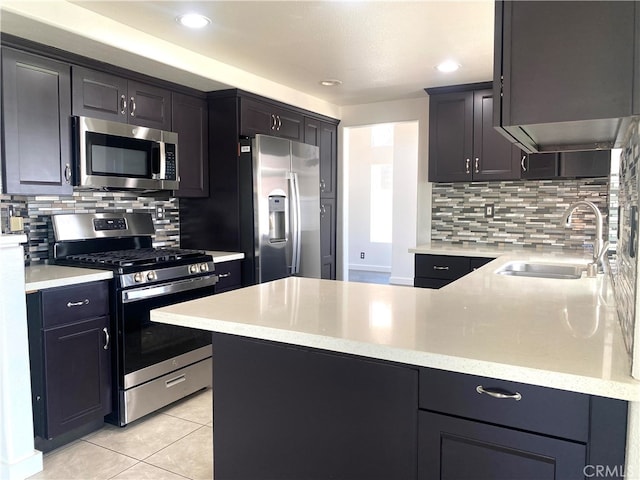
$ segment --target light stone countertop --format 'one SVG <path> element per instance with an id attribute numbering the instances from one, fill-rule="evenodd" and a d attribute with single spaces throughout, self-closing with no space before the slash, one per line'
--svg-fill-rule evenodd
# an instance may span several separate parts
<path id="1" fill-rule="evenodd" d="M 25 291 L 30 292 L 50 288 L 77 284 L 113 278 L 113 273 L 109 270 L 89 269 L 55 265 L 39 264 L 25 267 Z"/>
<path id="2" fill-rule="evenodd" d="M 624 346 L 608 276 L 565 280 L 503 276 L 494 272 L 510 261 L 519 260 L 588 263 L 584 258 L 518 252 L 505 254 L 466 276 L 439 290 L 291 277 L 151 311 L 151 319 L 155 321 L 397 362 L 483 376 L 632 401 L 640 401 L 640 383 L 630 376 L 630 361 Z"/>

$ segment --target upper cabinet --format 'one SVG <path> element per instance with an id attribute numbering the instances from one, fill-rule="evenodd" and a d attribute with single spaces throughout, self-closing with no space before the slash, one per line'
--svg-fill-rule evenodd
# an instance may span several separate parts
<path id="1" fill-rule="evenodd" d="M 637 79 L 640 74 L 640 2 L 621 1 L 496 1 L 495 26 L 494 89 L 495 107 L 494 122 L 504 135 L 528 152 L 610 149 L 620 143 L 630 116 L 640 114 L 640 83 Z"/>
<path id="2" fill-rule="evenodd" d="M 490 83 L 457 86 L 426 89 L 430 96 L 429 133 L 429 181 L 440 182 L 506 180 L 519 178 L 520 151 L 493 129 L 493 93 Z"/>
<path id="3" fill-rule="evenodd" d="M 65 63 L 3 47 L 2 52 L 2 142 L 4 150 L 3 161 L 3 193 L 8 194 L 28 195 L 33 194 L 71 194 L 73 190 L 71 179 L 71 134 L 70 65 Z"/>
<path id="4" fill-rule="evenodd" d="M 74 66 L 72 70 L 73 80 L 73 115 L 84 116 L 149 127 L 168 131 L 172 131 L 171 104 L 171 92 L 165 89 L 105 73 L 81 67 Z"/>
<path id="5" fill-rule="evenodd" d="M 293 111 L 270 103 L 242 97 L 241 102 L 240 135 L 251 137 L 257 134 L 262 134 L 286 138 L 292 140 L 299 141 L 303 141 L 303 136 L 304 116 Z"/>
<path id="6" fill-rule="evenodd" d="M 323 198 L 336 198 L 335 189 L 337 178 L 337 124 L 323 121 L 313 118 L 305 117 L 304 122 L 304 143 L 310 144 L 320 147 L 320 196 Z"/>
<path id="7" fill-rule="evenodd" d="M 177 197 L 207 197 L 209 193 L 208 130 L 208 112 L 206 99 L 173 92 L 172 97 L 172 130 L 178 134 L 179 181 L 179 190 L 175 193 Z"/>
<path id="8" fill-rule="evenodd" d="M 597 177 L 606 177 L 610 176 L 611 150 L 598 150 L 594 151 L 585 151 L 550 153 L 524 154 L 521 164 L 521 178 L 534 180 L 543 179 L 580 178 Z"/>

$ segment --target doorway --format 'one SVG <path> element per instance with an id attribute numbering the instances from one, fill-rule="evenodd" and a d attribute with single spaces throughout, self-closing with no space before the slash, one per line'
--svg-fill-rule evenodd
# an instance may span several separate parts
<path id="1" fill-rule="evenodd" d="M 344 158 L 348 169 L 345 181 L 348 210 L 345 221 L 348 231 L 348 281 L 375 283 L 393 283 L 394 249 L 404 249 L 402 238 L 410 235 L 409 245 L 415 241 L 417 173 L 418 153 L 418 121 L 389 123 L 344 128 Z"/>

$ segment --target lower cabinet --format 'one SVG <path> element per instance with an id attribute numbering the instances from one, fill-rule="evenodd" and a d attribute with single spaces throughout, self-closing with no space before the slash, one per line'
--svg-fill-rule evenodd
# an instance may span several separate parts
<path id="1" fill-rule="evenodd" d="M 336 222 L 335 199 L 320 198 L 320 240 L 321 262 L 321 279 L 336 279 L 336 274 L 335 261 L 336 257 L 335 253 L 336 245 Z"/>
<path id="2" fill-rule="evenodd" d="M 414 287 L 438 289 L 456 280 L 491 261 L 493 258 L 440 255 L 422 254 L 415 254 L 415 260 Z"/>
<path id="3" fill-rule="evenodd" d="M 215 263 L 215 272 L 218 276 L 219 279 L 214 288 L 214 293 L 221 293 L 239 288 L 242 286 L 241 270 L 241 264 L 242 260 L 232 260 L 223 262 Z"/>
<path id="4" fill-rule="evenodd" d="M 110 324 L 108 282 L 93 282 L 74 286 L 53 288 L 27 294 L 27 304 L 32 394 L 36 447 L 45 451 L 72 440 L 74 431 L 79 436 L 102 424 L 104 416 L 111 412 L 112 329 Z"/>

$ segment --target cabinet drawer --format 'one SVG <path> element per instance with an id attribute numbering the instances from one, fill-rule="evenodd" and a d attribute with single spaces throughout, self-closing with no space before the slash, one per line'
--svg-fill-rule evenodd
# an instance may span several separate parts
<path id="1" fill-rule="evenodd" d="M 70 286 L 42 290 L 42 303 L 44 328 L 71 323 L 79 320 L 108 315 L 109 311 L 109 296 L 108 281 L 99 281 Z"/>
<path id="2" fill-rule="evenodd" d="M 415 257 L 415 277 L 421 277 L 447 279 L 457 279 L 470 272 L 470 261 L 468 257 L 449 256 L 439 255 L 427 255 L 417 254 Z"/>
<path id="3" fill-rule="evenodd" d="M 589 415 L 590 402 L 588 395 L 536 386 L 432 369 L 420 369 L 419 406 L 424 409 L 504 426 L 561 437 L 583 442 L 588 441 Z M 486 393 L 478 393 L 478 386 L 488 391 L 509 394 L 519 393 L 522 397 L 519 401 L 509 398 L 495 398 Z"/>
<path id="4" fill-rule="evenodd" d="M 215 265 L 215 271 L 219 278 L 219 279 L 215 286 L 215 292 L 219 293 L 241 287 L 241 260 L 234 260 L 232 261 L 222 262 Z"/>

